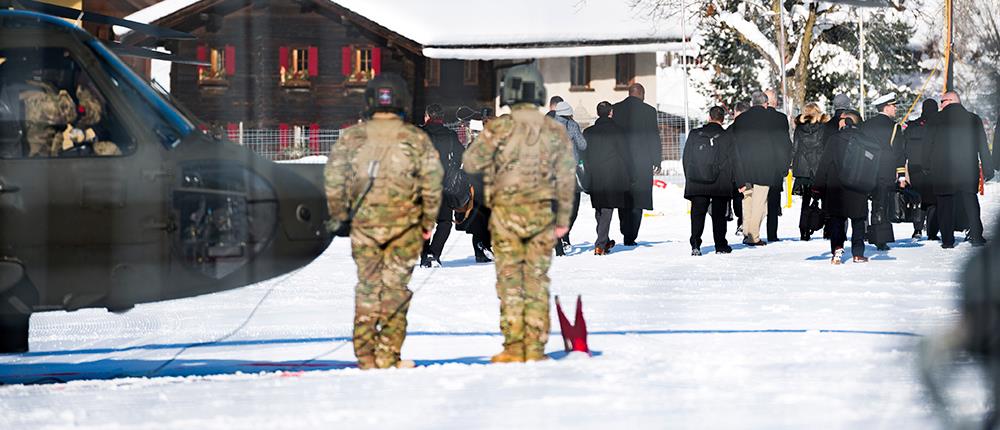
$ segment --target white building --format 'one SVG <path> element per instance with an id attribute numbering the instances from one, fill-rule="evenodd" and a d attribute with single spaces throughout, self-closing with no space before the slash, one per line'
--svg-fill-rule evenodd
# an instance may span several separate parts
<path id="1" fill-rule="evenodd" d="M 619 1 L 537 0 L 476 1 L 472 0 L 439 0 L 432 3 L 383 0 L 333 0 L 341 5 L 424 46 L 423 53 L 429 59 L 537 61 L 544 78 L 549 96 L 559 95 L 574 107 L 576 119 L 583 125 L 592 123 L 596 115 L 596 105 L 601 101 L 617 102 L 627 97 L 627 85 L 637 81 L 646 88 L 646 103 L 658 106 L 657 52 L 679 50 L 682 44 L 682 27 L 679 14 L 668 19 L 654 19 L 644 10 Z M 688 38 L 694 33 L 696 24 L 690 22 L 685 29 Z"/>

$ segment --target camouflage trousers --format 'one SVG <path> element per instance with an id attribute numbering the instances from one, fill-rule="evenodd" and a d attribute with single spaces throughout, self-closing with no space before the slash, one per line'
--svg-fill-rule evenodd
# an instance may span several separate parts
<path id="1" fill-rule="evenodd" d="M 357 266 L 358 282 L 356 292 L 353 344 L 359 367 L 363 369 L 393 367 L 400 359 L 401 348 L 406 335 L 407 321 L 406 317 L 412 292 L 407 288 L 413 269 L 423 245 L 420 229 L 415 226 L 389 242 L 382 244 L 355 228 L 351 235 L 353 257 Z"/>
<path id="2" fill-rule="evenodd" d="M 536 211 L 523 212 L 523 208 L 512 208 L 494 207 L 490 222 L 497 280 L 496 287 L 501 304 L 500 328 L 503 334 L 505 347 L 523 345 L 526 356 L 543 355 L 550 328 L 549 303 L 549 283 L 548 271 L 551 265 L 553 247 L 555 242 L 554 231 L 554 218 L 548 202 Z"/>

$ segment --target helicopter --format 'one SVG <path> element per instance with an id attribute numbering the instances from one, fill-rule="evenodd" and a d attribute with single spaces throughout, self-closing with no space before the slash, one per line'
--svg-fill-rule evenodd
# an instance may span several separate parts
<path id="1" fill-rule="evenodd" d="M 114 52 L 148 54 L 152 58 L 165 55 L 145 48 L 107 45 L 72 23 L 53 15 L 97 20 L 153 33 L 160 37 L 193 38 L 185 33 L 44 4 L 43 14 L 32 10 L 0 10 L 0 354 L 28 351 L 29 317 L 36 312 L 104 308 L 112 312 L 125 312 L 139 304 L 208 294 L 257 283 L 303 267 L 321 254 L 331 241 L 320 165 L 279 165 L 238 144 L 203 133 L 186 111 L 133 72 Z"/>

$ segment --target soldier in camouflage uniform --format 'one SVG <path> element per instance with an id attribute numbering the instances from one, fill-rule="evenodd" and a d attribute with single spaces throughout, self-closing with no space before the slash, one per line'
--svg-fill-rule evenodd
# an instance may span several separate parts
<path id="1" fill-rule="evenodd" d="M 325 185 L 333 232 L 344 235 L 349 224 L 352 250 L 358 273 L 353 341 L 359 368 L 413 367 L 413 361 L 399 359 L 406 333 L 406 316 L 412 293 L 407 286 L 423 246 L 433 230 L 441 200 L 443 171 L 438 155 L 429 138 L 423 131 L 402 121 L 401 115 L 410 102 L 405 83 L 397 75 L 383 74 L 370 81 L 365 91 L 366 103 L 373 118 L 345 130 L 331 152 L 325 171 Z"/>
<path id="2" fill-rule="evenodd" d="M 496 258 L 497 293 L 501 302 L 501 327 L 504 337 L 504 350 L 491 358 L 492 362 L 521 362 L 547 359 L 544 350 L 550 328 L 548 275 L 555 239 L 567 233 L 575 188 L 575 160 L 565 128 L 537 110 L 545 101 L 545 91 L 540 73 L 533 66 L 524 65 L 511 68 L 504 77 L 501 89 L 501 104 L 511 106 L 511 113 L 491 121 L 483 132 L 464 154 L 464 169 L 470 173 L 483 173 L 487 205 L 493 209 L 490 225 L 493 236 L 493 247 Z"/>
<path id="3" fill-rule="evenodd" d="M 28 143 L 29 157 L 52 157 L 59 156 L 61 152 L 79 145 L 89 144 L 96 155 L 121 155 L 119 148 L 112 142 L 98 140 L 95 132 L 92 128 L 101 121 L 103 114 L 103 107 L 100 101 L 91 90 L 82 85 L 76 86 L 75 99 L 66 91 L 49 82 L 30 80 L 26 83 L 30 89 L 20 93 L 19 98 L 24 106 L 26 130 L 25 136 Z"/>

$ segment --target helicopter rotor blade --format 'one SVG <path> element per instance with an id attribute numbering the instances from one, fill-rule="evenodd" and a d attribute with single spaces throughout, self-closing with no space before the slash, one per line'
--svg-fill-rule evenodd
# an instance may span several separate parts
<path id="1" fill-rule="evenodd" d="M 158 39 L 197 40 L 196 36 L 189 33 L 123 19 L 87 11 L 83 11 L 66 7 L 43 3 L 33 0 L 12 0 L 0 2 L 0 5 L 7 6 L 11 4 L 17 4 L 25 9 L 73 20 L 79 19 L 87 22 L 125 27 Z"/>

